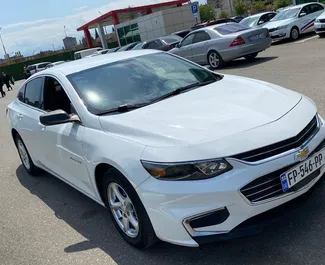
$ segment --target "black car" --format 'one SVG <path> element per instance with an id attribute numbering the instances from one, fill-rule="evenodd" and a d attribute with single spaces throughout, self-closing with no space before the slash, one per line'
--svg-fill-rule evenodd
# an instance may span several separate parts
<path id="1" fill-rule="evenodd" d="M 172 33 L 172 35 L 176 35 L 182 38 L 184 38 L 187 34 L 191 32 L 191 30 L 184 30 L 180 31 Z"/>
<path id="2" fill-rule="evenodd" d="M 171 35 L 167 36 L 161 37 L 158 38 L 142 42 L 141 45 L 139 44 L 135 46 L 133 50 L 142 49 L 153 49 L 157 50 L 168 51 L 174 48 L 182 39 L 182 38 L 176 35 Z"/>

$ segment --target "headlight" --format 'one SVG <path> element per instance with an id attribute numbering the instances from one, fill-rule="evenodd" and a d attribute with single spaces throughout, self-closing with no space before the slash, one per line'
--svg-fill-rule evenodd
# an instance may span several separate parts
<path id="1" fill-rule="evenodd" d="M 277 30 L 284 29 L 288 27 L 289 26 L 285 25 L 283 26 L 277 27 Z"/>
<path id="2" fill-rule="evenodd" d="M 212 178 L 216 176 L 226 172 L 232 169 L 232 167 L 226 160 L 222 159 L 215 159 L 217 160 L 198 161 L 194 162 L 174 163 L 160 163 L 145 161 L 141 161 L 144 168 L 148 171 L 150 175 L 158 179 L 163 180 L 172 180 L 176 181 L 187 180 L 199 180 Z"/>
<path id="3" fill-rule="evenodd" d="M 315 22 L 318 23 L 321 21 L 318 19 L 316 19 Z"/>

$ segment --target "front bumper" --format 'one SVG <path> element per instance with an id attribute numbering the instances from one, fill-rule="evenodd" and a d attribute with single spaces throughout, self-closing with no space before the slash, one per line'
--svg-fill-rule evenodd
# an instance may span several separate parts
<path id="1" fill-rule="evenodd" d="M 261 42 L 253 43 L 249 43 L 242 45 L 241 45 L 234 47 L 229 47 L 229 48 L 225 50 L 219 51 L 222 58 L 225 62 L 226 62 L 252 54 L 258 52 L 265 50 L 270 47 L 272 42 L 270 38 L 264 38 L 266 39 Z"/>
<path id="2" fill-rule="evenodd" d="M 270 32 L 270 36 L 272 40 L 280 40 L 290 38 L 290 32 L 286 28 L 284 29 L 277 30 Z"/>
<path id="3" fill-rule="evenodd" d="M 315 27 L 315 32 L 318 34 L 325 34 L 325 23 L 317 22 L 314 23 Z"/>
<path id="4" fill-rule="evenodd" d="M 295 156 L 296 152 L 287 152 L 281 156 L 263 163 L 249 163 L 230 158 L 227 159 L 232 165 L 234 169 L 218 177 L 206 180 L 198 181 L 161 181 L 150 177 L 136 189 L 146 209 L 155 230 L 157 237 L 164 241 L 179 245 L 195 247 L 202 243 L 242 236 L 247 233 L 251 234 L 259 231 L 265 222 L 256 223 L 252 226 L 246 225 L 249 221 L 260 215 L 289 202 L 308 192 L 317 182 L 325 172 L 325 167 L 321 168 L 319 175 L 307 184 L 296 191 L 288 192 L 274 198 L 256 203 L 252 203 L 246 199 L 244 195 L 240 192 L 241 188 L 256 179 L 267 174 L 296 163 Z M 323 122 L 320 122 L 317 134 L 310 139 L 308 143 L 309 150 L 313 151 L 322 143 L 325 138 L 325 130 Z M 211 222 L 211 218 L 206 218 L 205 222 L 208 226 L 199 227 L 197 224 L 194 228 L 189 225 L 191 220 L 204 216 L 211 213 L 216 213 L 215 218 L 215 223 Z"/>

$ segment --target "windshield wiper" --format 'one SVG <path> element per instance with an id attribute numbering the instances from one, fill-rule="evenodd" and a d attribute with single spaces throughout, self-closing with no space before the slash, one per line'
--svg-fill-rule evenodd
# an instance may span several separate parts
<path id="1" fill-rule="evenodd" d="M 207 85 L 217 81 L 218 80 L 212 80 L 204 82 L 199 82 L 191 84 L 190 85 L 179 88 L 176 89 L 171 92 L 166 94 L 151 101 L 150 103 L 154 103 L 168 98 L 173 96 L 178 95 L 185 91 L 199 87 Z"/>
<path id="2" fill-rule="evenodd" d="M 103 112 L 97 113 L 97 115 L 102 115 L 114 113 L 123 113 L 140 108 L 146 106 L 151 103 L 142 103 L 138 104 L 124 104 L 119 106 L 119 107 L 108 110 Z"/>

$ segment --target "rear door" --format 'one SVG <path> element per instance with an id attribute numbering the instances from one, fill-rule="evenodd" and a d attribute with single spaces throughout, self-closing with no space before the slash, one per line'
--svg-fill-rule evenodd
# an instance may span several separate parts
<path id="1" fill-rule="evenodd" d="M 191 46 L 192 57 L 192 61 L 193 61 L 200 64 L 207 63 L 207 54 L 210 43 L 211 38 L 207 31 L 202 30 L 194 33 L 193 42 L 193 44 Z"/>
<path id="2" fill-rule="evenodd" d="M 41 129 L 39 121 L 40 116 L 45 113 L 42 109 L 43 105 L 43 77 L 39 77 L 31 80 L 24 85 L 21 89 L 18 95 L 17 102 L 17 106 L 13 114 L 12 120 L 16 121 L 14 125 L 25 144 L 34 163 L 38 164 L 42 162 L 42 150 L 43 146 L 39 143 Z"/>

